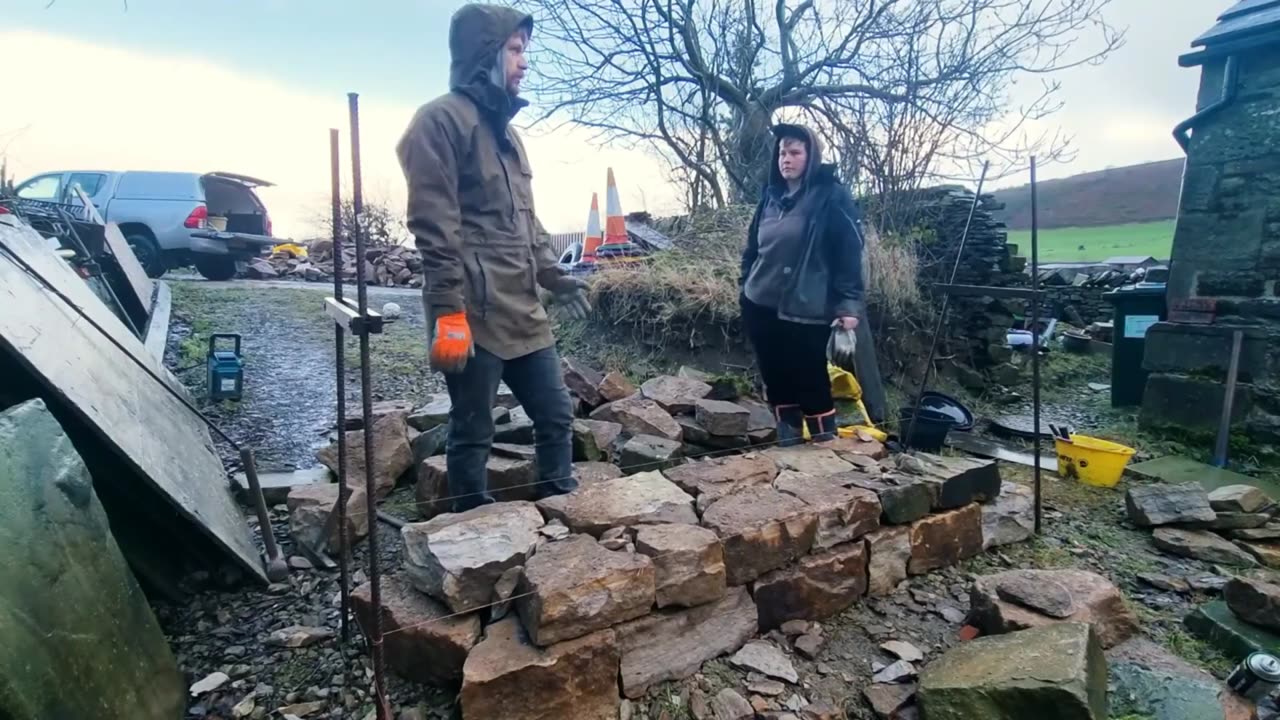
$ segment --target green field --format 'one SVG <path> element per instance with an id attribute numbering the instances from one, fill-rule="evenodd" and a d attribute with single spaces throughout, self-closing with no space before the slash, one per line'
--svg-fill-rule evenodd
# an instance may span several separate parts
<path id="1" fill-rule="evenodd" d="M 1100 261 L 1115 256 L 1152 256 L 1160 260 L 1169 260 L 1175 224 L 1174 219 L 1156 222 L 1095 227 L 1072 227 L 1041 230 L 1039 236 L 1040 247 L 1039 258 L 1041 262 Z M 1012 230 L 1008 232 L 1010 242 L 1018 245 L 1018 254 L 1030 257 L 1030 230 Z"/>

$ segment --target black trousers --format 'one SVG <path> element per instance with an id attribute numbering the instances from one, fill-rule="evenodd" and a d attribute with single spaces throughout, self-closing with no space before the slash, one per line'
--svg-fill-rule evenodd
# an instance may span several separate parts
<path id="1" fill-rule="evenodd" d="M 772 406 L 799 405 L 806 415 L 819 415 L 832 411 L 834 406 L 827 366 L 826 348 L 830 335 L 830 327 L 793 322 L 779 318 L 776 309 L 758 306 L 743 295 L 740 299 L 744 326 L 766 388 L 766 398 Z"/>

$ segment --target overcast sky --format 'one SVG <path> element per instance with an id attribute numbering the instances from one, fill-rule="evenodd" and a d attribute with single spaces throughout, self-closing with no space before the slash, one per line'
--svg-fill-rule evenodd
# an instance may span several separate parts
<path id="1" fill-rule="evenodd" d="M 128 11 L 120 0 L 60 0 L 46 11 L 47 0 L 0 0 L 0 54 L 7 68 L 0 90 L 0 149 L 20 178 L 55 169 L 124 169 L 223 170 L 264 177 L 280 185 L 266 193 L 279 236 L 309 237 L 328 204 L 328 127 L 342 128 L 346 163 L 346 91 L 362 94 L 362 133 L 366 194 L 402 206 L 404 188 L 392 148 L 416 107 L 447 89 L 447 19 L 460 0 L 380 0 L 370 3 L 311 0 L 128 0 Z M 1113 0 L 1107 22 L 1128 28 L 1127 44 L 1100 67 L 1082 67 L 1062 73 L 1064 110 L 1050 120 L 1073 137 L 1077 156 L 1071 165 L 1045 168 L 1045 178 L 1180 156 L 1169 131 L 1193 111 L 1198 72 L 1177 67 L 1176 57 L 1232 3 L 1227 0 Z M 582 231 L 593 190 L 603 195 L 606 169 L 615 168 L 625 211 L 673 212 L 679 208 L 661 166 L 644 153 L 620 147 L 591 147 L 579 132 L 538 133 L 536 127 L 527 142 L 534 166 L 536 203 L 546 225 L 553 231 Z"/>

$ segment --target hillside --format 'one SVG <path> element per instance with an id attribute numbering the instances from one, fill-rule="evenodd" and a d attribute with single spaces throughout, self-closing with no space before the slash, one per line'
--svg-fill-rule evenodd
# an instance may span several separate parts
<path id="1" fill-rule="evenodd" d="M 1167 220 L 1176 217 L 1184 159 L 1169 160 L 1092 172 L 1061 179 L 1043 181 L 1038 184 L 1040 226 L 1045 229 L 1073 227 L 1094 227 Z M 1005 205 L 1005 210 L 997 215 L 1011 229 L 1028 229 L 1031 221 L 1029 185 L 996 191 L 994 196 Z"/>

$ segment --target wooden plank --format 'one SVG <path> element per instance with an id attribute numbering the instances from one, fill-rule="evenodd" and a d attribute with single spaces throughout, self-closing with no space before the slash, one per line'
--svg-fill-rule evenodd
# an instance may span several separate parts
<path id="1" fill-rule="evenodd" d="M 20 257 L 126 348 L 128 356 L 26 272 L 5 252 L 0 252 L 0 336 L 0 349 L 12 353 L 43 385 L 114 452 L 134 472 L 111 481 L 131 484 L 134 492 L 155 492 L 189 523 L 212 540 L 228 557 L 265 583 L 265 573 L 245 519 L 233 500 L 227 476 L 203 422 L 131 360 L 130 355 L 185 397 L 185 390 L 122 324 L 63 260 L 59 259 L 34 230 L 0 216 L 0 244 Z"/>
<path id="2" fill-rule="evenodd" d="M 139 307 L 147 309 L 149 313 L 154 290 L 152 281 L 146 274 L 116 223 L 107 223 L 104 228 L 107 247 L 120 266 L 134 295 Z"/>
<path id="3" fill-rule="evenodd" d="M 171 314 L 172 297 L 168 284 L 162 281 L 158 281 L 153 284 L 156 290 L 147 327 L 145 331 L 145 347 L 148 353 L 159 362 L 163 362 L 164 353 L 166 348 Z"/>

